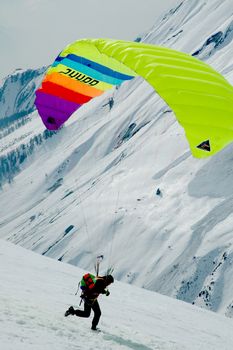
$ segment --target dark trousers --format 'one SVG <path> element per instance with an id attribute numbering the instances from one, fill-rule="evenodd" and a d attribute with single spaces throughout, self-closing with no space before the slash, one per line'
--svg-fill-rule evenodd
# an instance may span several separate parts
<path id="1" fill-rule="evenodd" d="M 92 302 L 88 300 L 86 301 L 85 299 L 84 306 L 84 310 L 75 310 L 75 315 L 79 317 L 83 317 L 87 318 L 90 316 L 91 312 L 92 309 L 94 313 L 94 316 L 92 322 L 92 327 L 96 327 L 99 321 L 101 314 L 101 312 L 98 301 L 96 300 L 93 302 Z"/>

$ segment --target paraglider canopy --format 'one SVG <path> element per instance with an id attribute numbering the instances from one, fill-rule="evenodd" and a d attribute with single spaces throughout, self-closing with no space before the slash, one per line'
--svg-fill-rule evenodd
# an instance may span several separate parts
<path id="1" fill-rule="evenodd" d="M 61 52 L 47 72 L 41 86 L 36 92 L 36 99 L 35 103 L 39 113 L 46 127 L 51 130 L 57 130 L 79 108 L 93 98 L 99 96 L 107 90 L 124 82 L 132 79 L 136 76 L 141 76 L 151 84 L 157 92 L 172 109 L 180 123 L 184 128 L 193 155 L 200 158 L 215 154 L 233 140 L 233 88 L 222 75 L 205 63 L 187 54 L 163 47 L 135 42 L 105 39 L 83 39 L 70 44 Z"/>

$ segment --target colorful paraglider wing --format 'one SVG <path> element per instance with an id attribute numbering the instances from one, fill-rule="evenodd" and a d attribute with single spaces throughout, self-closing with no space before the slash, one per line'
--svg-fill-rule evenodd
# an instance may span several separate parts
<path id="1" fill-rule="evenodd" d="M 157 92 L 172 109 L 180 123 L 184 128 L 193 155 L 200 158 L 215 154 L 233 140 L 233 87 L 217 72 L 205 63 L 187 54 L 170 49 L 141 43 L 110 40 L 111 39 L 83 39 L 68 46 L 61 53 L 47 73 L 41 87 L 37 92 L 36 104 L 39 112 L 46 126 L 50 129 L 57 129 L 68 119 L 71 114 L 90 99 L 101 94 L 114 86 L 131 79 L 136 76 L 141 76 L 151 84 Z"/>
<path id="2" fill-rule="evenodd" d="M 119 85 L 123 82 L 132 79 L 136 74 L 120 62 L 101 54 L 94 46 L 85 41 L 80 41 L 69 46 L 58 56 L 53 64 L 48 70 L 40 88 L 36 92 L 36 97 L 35 104 L 42 119 L 46 127 L 51 130 L 56 130 L 79 108 L 85 103 L 89 102 L 93 98 L 99 96 L 107 90 L 113 88 L 113 86 Z"/>

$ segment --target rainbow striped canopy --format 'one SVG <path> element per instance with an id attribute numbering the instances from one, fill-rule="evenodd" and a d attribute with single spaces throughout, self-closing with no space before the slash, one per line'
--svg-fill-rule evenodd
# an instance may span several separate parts
<path id="1" fill-rule="evenodd" d="M 187 54 L 166 48 L 147 44 L 107 39 L 83 39 L 70 44 L 61 52 L 47 72 L 41 86 L 36 92 L 35 104 L 46 128 L 56 130 L 78 109 L 93 98 L 99 96 L 109 89 L 137 76 L 141 76 L 149 82 L 170 107 L 185 130 L 190 146 L 193 155 L 200 158 L 215 154 L 233 140 L 233 88 L 224 77 L 205 63 Z"/>

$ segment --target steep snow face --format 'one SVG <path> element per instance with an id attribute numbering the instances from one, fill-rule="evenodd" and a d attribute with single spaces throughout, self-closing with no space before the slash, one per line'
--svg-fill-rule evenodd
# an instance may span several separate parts
<path id="1" fill-rule="evenodd" d="M 0 294 L 1 317 L 0 322 L 1 326 L 0 341 L 3 350 L 54 349 L 55 346 L 57 350 L 94 349 L 118 350 L 131 349 L 150 350 L 154 349 L 193 350 L 206 349 L 217 350 L 221 349 L 231 350 L 233 346 L 233 338 L 232 331 L 233 321 L 222 316 L 213 313 L 161 295 L 115 281 L 110 287 L 110 297 L 100 296 L 99 301 L 102 310 L 102 314 L 99 325 L 101 332 L 97 334 L 90 330 L 92 313 L 90 319 L 82 319 L 74 316 L 64 317 L 65 310 L 71 305 L 78 309 L 79 297 L 74 295 L 79 281 L 84 272 L 70 265 L 60 263 L 48 258 L 44 258 L 34 253 L 0 240 L 0 272 L 2 283 Z"/>
<path id="2" fill-rule="evenodd" d="M 232 145 L 210 159 L 198 160 L 191 156 L 183 130 L 177 122 L 174 115 L 148 84 L 138 78 L 94 100 L 78 111 L 57 134 L 44 137 L 42 124 L 35 111 L 30 115 L 28 123 L 2 137 L 0 141 L 1 168 L 4 172 L 2 190 L 0 194 L 1 214 L 0 231 L 1 237 L 39 253 L 89 270 L 93 269 L 93 259 L 102 253 L 105 257 L 101 267 L 103 272 L 109 267 L 114 267 L 114 274 L 118 279 L 232 316 L 233 312 L 232 222 L 233 218 Z M 164 16 L 141 40 L 171 47 L 199 56 L 225 75 L 228 80 L 233 83 L 233 69 L 232 44 L 230 31 L 232 18 L 231 1 L 219 1 L 188 0 L 181 3 Z M 213 39 L 220 30 L 223 34 L 219 46 Z M 108 104 L 110 96 L 115 99 L 111 111 Z M 12 183 L 7 186 L 6 179 Z"/>
<path id="3" fill-rule="evenodd" d="M 6 77 L 2 86 L 0 89 L 0 112 L 1 110 L 0 119 L 0 126 L 2 127 L 6 125 L 6 121 L 10 119 L 11 122 L 28 113 L 35 109 L 34 104 L 34 93 L 41 81 L 46 68 L 42 68 L 37 70 L 16 70 L 15 73 Z"/>
<path id="4" fill-rule="evenodd" d="M 232 44 L 232 0 L 227 0 L 223 1 L 219 0 L 190 0 L 186 1 L 184 0 L 175 8 L 170 10 L 169 12 L 162 17 L 160 22 L 155 24 L 155 26 L 147 33 L 143 39 L 149 42 L 161 44 L 165 46 L 173 47 L 177 49 L 188 53 L 197 55 L 202 52 L 199 58 L 206 59 L 210 56 L 218 52 L 227 46 L 230 48 Z M 204 48 L 209 47 L 209 54 L 203 54 Z"/>
<path id="5" fill-rule="evenodd" d="M 38 70 L 25 70 L 17 69 L 13 74 L 6 77 L 0 90 L 0 176 L 0 186 L 6 182 L 11 182 L 15 174 L 19 173 L 20 166 L 30 154 L 34 151 L 35 145 L 41 144 L 41 142 L 51 136 L 53 133 L 45 131 L 38 118 L 38 123 L 32 122 L 34 106 L 35 92 L 39 86 L 46 68 L 36 69 Z"/>

